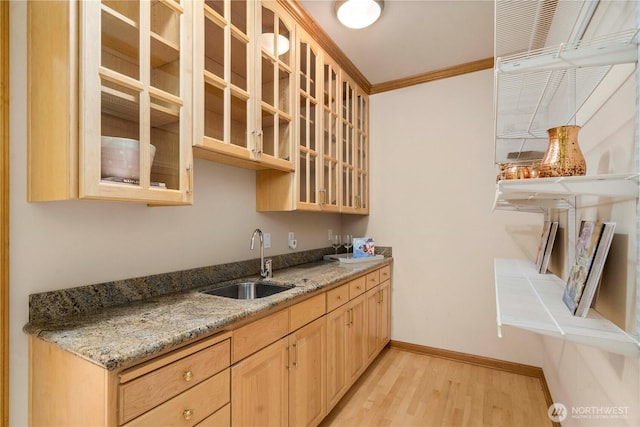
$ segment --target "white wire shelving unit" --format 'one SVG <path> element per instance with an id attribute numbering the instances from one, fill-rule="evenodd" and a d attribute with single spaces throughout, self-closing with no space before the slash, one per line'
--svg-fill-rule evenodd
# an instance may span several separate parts
<path id="1" fill-rule="evenodd" d="M 495 5 L 495 66 L 494 70 L 495 146 L 495 162 L 527 163 L 542 158 L 548 144 L 547 129 L 564 125 L 585 125 L 623 84 L 633 77 L 638 82 L 638 60 L 640 25 L 639 12 L 633 1 L 609 2 L 594 0 L 523 1 L 515 0 L 496 0 Z M 553 274 L 537 274 L 534 263 L 525 260 L 495 259 L 495 276 L 498 334 L 502 337 L 502 326 L 507 325 L 592 346 L 627 356 L 640 357 L 640 346 L 638 338 L 629 334 L 593 310 L 584 318 L 573 316 L 561 300 L 565 282 Z M 559 210 L 567 212 L 567 251 L 565 259 L 574 260 L 576 237 L 576 209 L 585 196 L 594 196 L 599 201 L 613 202 L 634 200 L 638 203 L 640 174 L 634 173 L 498 181 L 496 187 L 494 210 L 543 213 L 546 219 Z"/>
<path id="2" fill-rule="evenodd" d="M 634 357 L 640 356 L 640 341 L 591 309 L 586 318 L 573 316 L 562 301 L 565 282 L 553 274 L 538 274 L 535 265 L 532 261 L 512 259 L 496 259 L 494 263 L 495 269 L 495 279 L 498 335 L 502 337 L 502 327 L 507 325 L 541 334 L 595 347 L 614 353 Z"/>
<path id="3" fill-rule="evenodd" d="M 498 0 L 496 4 L 496 41 L 495 86 L 495 162 L 516 162 L 542 158 L 547 146 L 549 128 L 565 125 L 585 125 L 597 110 L 602 99 L 610 97 L 634 72 L 638 57 L 638 40 L 640 27 L 625 28 L 615 32 L 590 37 L 587 27 L 596 9 L 597 1 L 558 1 L 555 9 L 549 6 L 551 2 L 541 1 L 516 1 Z M 554 17 L 565 20 L 568 24 L 553 26 Z M 606 80 L 608 85 L 601 85 Z"/>
<path id="4" fill-rule="evenodd" d="M 498 182 L 496 186 L 496 192 L 494 204 L 494 209 L 545 213 L 547 209 L 568 209 L 575 208 L 575 197 L 584 195 L 608 197 L 620 200 L 629 200 L 638 198 L 640 173 L 631 173 L 629 174 L 614 174 L 587 176 L 578 176 L 528 179 L 504 180 Z"/>

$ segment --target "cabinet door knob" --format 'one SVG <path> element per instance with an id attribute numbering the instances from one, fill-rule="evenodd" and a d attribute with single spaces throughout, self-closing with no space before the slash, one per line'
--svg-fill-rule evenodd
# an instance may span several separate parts
<path id="1" fill-rule="evenodd" d="M 187 382 L 191 381 L 193 378 L 193 372 L 190 370 L 189 370 L 183 373 L 183 379 Z"/>
<path id="2" fill-rule="evenodd" d="M 193 416 L 194 411 L 191 409 L 187 409 L 183 411 L 183 416 L 185 420 L 190 420 Z"/>

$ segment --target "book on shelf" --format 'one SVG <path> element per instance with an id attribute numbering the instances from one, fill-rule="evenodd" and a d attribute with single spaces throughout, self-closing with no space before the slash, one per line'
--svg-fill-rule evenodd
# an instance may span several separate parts
<path id="1" fill-rule="evenodd" d="M 615 227 L 615 223 L 604 223 L 604 228 L 598 244 L 589 275 L 575 313 L 576 316 L 586 317 L 590 307 L 593 305 L 595 295 L 599 286 L 606 259 L 613 239 Z"/>
<path id="2" fill-rule="evenodd" d="M 578 306 L 584 296 L 583 306 L 580 315 L 585 316 L 595 292 L 610 245 L 615 223 L 605 223 L 593 221 L 582 221 L 575 250 L 575 259 L 570 269 L 562 300 L 573 315 L 577 315 Z M 594 268 L 596 258 L 598 266 Z M 588 283 L 590 287 L 588 291 L 586 288 Z M 591 300 L 589 300 L 588 294 L 591 294 Z M 603 235 L 608 237 L 602 239 Z"/>
<path id="3" fill-rule="evenodd" d="M 536 257 L 536 263 L 537 271 L 542 274 L 546 273 L 550 259 L 558 227 L 558 222 L 544 221 Z"/>

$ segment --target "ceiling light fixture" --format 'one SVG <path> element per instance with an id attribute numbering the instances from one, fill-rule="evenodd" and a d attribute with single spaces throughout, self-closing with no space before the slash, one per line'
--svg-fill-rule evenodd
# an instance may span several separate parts
<path id="1" fill-rule="evenodd" d="M 337 0 L 335 3 L 335 11 L 339 21 L 348 28 L 357 29 L 364 28 L 374 23 L 380 16 L 384 7 L 384 3 L 383 0 Z"/>
<path id="2" fill-rule="evenodd" d="M 289 40 L 284 36 L 279 34 L 277 37 L 277 55 L 276 54 L 276 38 L 274 33 L 262 33 L 261 36 L 261 44 L 263 49 L 264 49 L 272 55 L 277 56 L 282 55 L 289 51 L 290 45 Z"/>

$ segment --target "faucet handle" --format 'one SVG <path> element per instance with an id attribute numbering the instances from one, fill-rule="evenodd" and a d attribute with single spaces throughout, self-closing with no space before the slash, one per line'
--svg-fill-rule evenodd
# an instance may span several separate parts
<path id="1" fill-rule="evenodd" d="M 264 262 L 262 269 L 263 270 L 261 275 L 265 278 L 272 278 L 273 276 L 272 263 L 272 259 L 265 259 Z"/>

